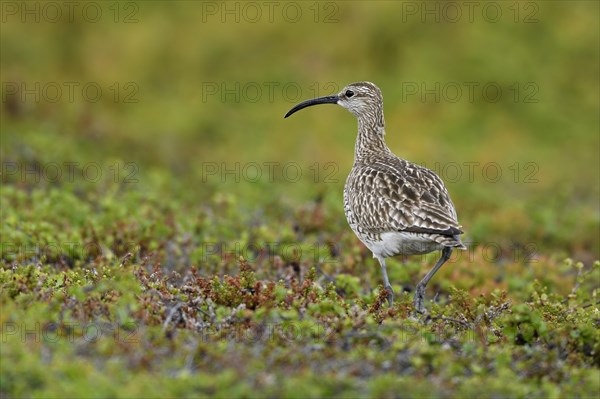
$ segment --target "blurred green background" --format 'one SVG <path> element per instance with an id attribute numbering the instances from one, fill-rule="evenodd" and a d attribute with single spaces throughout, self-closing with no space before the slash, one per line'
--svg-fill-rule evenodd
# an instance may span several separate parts
<path id="1" fill-rule="evenodd" d="M 342 186 L 352 163 L 356 124 L 354 117 L 338 107 L 316 107 L 283 120 L 284 112 L 301 100 L 338 91 L 348 82 L 373 80 L 384 92 L 388 144 L 397 155 L 433 168 L 446 181 L 470 242 L 534 243 L 537 249 L 569 255 L 587 262 L 599 258 L 599 51 L 598 2 L 584 1 L 465 3 L 407 2 L 340 2 L 276 3 L 156 2 L 82 3 L 71 9 L 64 4 L 31 3 L 30 12 L 19 2 L 3 2 L 1 46 L 3 186 L 26 190 L 55 186 L 63 190 L 101 193 L 115 187 L 188 205 L 190 210 L 223 193 L 236 198 L 244 209 L 255 210 L 283 202 L 293 205 L 322 198 L 343 227 Z M 38 181 L 21 171 L 37 163 L 47 168 Z M 51 180 L 53 162 L 61 167 L 59 183 Z M 67 162 L 75 162 L 76 178 L 69 179 Z M 98 183 L 90 178 L 100 164 L 102 177 Z M 303 175 L 295 181 L 298 167 Z"/>

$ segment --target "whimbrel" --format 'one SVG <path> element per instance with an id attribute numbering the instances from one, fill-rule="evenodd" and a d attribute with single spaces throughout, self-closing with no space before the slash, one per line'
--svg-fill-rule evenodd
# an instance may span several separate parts
<path id="1" fill-rule="evenodd" d="M 455 209 L 447 190 L 441 179 L 431 170 L 399 158 L 389 149 L 385 141 L 382 91 L 374 84 L 367 81 L 349 84 L 337 95 L 321 97 L 301 102 L 287 112 L 286 118 L 301 109 L 318 104 L 338 104 L 352 113 L 358 118 L 358 133 L 355 146 L 354 163 L 344 188 L 344 209 L 347 220 L 352 230 L 379 261 L 390 306 L 393 304 L 394 293 L 388 278 L 386 268 L 386 258 L 398 255 L 426 254 L 441 249 L 441 256 L 435 265 L 415 287 L 414 308 L 420 313 L 424 313 L 424 298 L 426 286 L 432 277 L 450 257 L 453 249 L 466 249 L 459 237 L 462 232 L 458 223 Z"/>

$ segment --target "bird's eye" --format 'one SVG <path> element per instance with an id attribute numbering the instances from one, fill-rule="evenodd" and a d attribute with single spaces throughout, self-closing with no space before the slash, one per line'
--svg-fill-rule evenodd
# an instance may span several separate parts
<path id="1" fill-rule="evenodd" d="M 346 97 L 350 98 L 350 97 L 354 96 L 355 93 L 353 91 L 349 90 L 348 89 L 345 93 Z"/>

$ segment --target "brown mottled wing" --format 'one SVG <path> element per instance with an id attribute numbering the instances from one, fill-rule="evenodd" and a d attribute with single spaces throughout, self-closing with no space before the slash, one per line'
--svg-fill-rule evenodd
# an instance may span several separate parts
<path id="1" fill-rule="evenodd" d="M 393 231 L 403 231 L 419 233 L 441 234 L 447 236 L 454 236 L 462 233 L 453 204 L 441 179 L 433 172 L 428 169 L 394 157 L 387 159 L 377 159 L 354 170 L 349 177 L 350 190 L 353 194 L 348 199 L 348 205 L 352 211 L 356 223 L 369 232 L 375 234 Z"/>

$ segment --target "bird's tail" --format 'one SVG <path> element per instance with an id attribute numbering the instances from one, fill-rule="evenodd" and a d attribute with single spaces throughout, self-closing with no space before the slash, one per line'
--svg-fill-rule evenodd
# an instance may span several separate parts
<path id="1" fill-rule="evenodd" d="M 457 235 L 450 236 L 448 235 L 440 235 L 438 234 L 433 237 L 434 241 L 446 247 L 454 248 L 455 249 L 466 250 L 467 248 L 461 241 L 459 236 Z"/>

